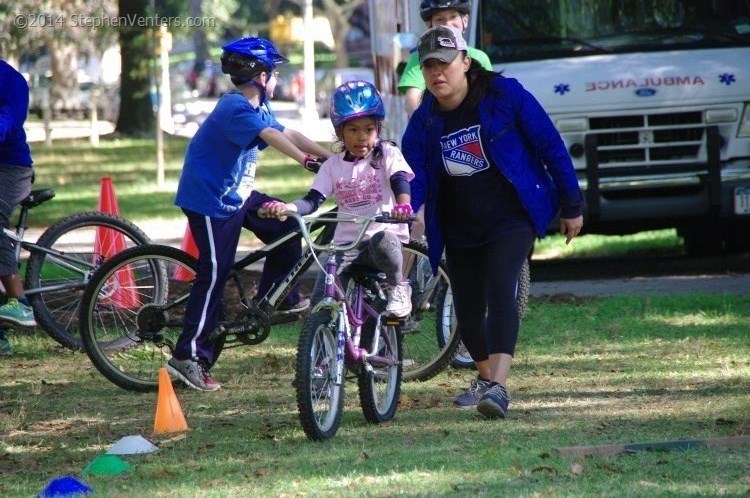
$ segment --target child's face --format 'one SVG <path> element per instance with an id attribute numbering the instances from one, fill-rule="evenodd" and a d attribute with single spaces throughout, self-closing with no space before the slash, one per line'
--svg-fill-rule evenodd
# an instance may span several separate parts
<path id="1" fill-rule="evenodd" d="M 465 15 L 455 10 L 447 9 L 439 10 L 433 14 L 430 20 L 429 27 L 444 26 L 448 26 L 453 27 L 461 31 L 465 30 L 468 19 L 468 15 Z"/>
<path id="2" fill-rule="evenodd" d="M 274 70 L 275 71 L 270 71 L 266 72 L 266 82 L 265 86 L 266 92 L 266 96 L 269 100 L 273 98 L 274 92 L 278 82 L 278 71 Z"/>
<path id="3" fill-rule="evenodd" d="M 369 117 L 364 117 L 346 122 L 342 128 L 342 138 L 345 148 L 352 154 L 359 157 L 365 157 L 374 147 L 378 137 L 377 124 L 375 118 Z"/>

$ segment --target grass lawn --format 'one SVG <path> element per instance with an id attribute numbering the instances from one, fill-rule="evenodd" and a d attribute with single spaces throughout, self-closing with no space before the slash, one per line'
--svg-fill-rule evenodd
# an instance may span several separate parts
<path id="1" fill-rule="evenodd" d="M 42 334 L 10 334 L 16 355 L 0 359 L 0 496 L 35 496 L 51 478 L 71 474 L 83 479 L 100 496 L 609 496 L 737 496 L 750 494 L 750 447 L 644 452 L 607 457 L 561 458 L 553 449 L 568 446 L 741 436 L 750 433 L 750 338 L 747 327 L 750 316 L 750 296 L 683 296 L 674 298 L 532 299 L 522 329 L 511 379 L 511 409 L 507 420 L 485 421 L 472 412 L 452 409 L 451 400 L 472 378 L 473 372 L 450 370 L 425 383 L 405 384 L 399 409 L 393 422 L 378 426 L 365 424 L 356 395 L 356 384 L 348 383 L 344 420 L 337 436 L 324 444 L 307 441 L 299 424 L 291 383 L 298 326 L 276 327 L 264 344 L 227 351 L 213 372 L 224 387 L 213 394 L 176 389 L 190 430 L 182 436 L 152 438 L 156 394 L 130 394 L 106 382 L 84 355 L 62 350 Z M 159 453 L 128 458 L 135 471 L 119 477 L 80 476 L 83 468 L 123 436 L 141 434 L 160 445 Z"/>

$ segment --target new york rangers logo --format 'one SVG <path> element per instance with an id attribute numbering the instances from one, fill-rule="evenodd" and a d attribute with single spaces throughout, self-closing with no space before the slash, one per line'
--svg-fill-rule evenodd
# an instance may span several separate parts
<path id="1" fill-rule="evenodd" d="M 441 138 L 441 145 L 443 153 L 443 162 L 447 173 L 452 176 L 469 176 L 485 170 L 489 168 L 489 163 L 485 155 L 482 145 L 480 135 L 480 125 L 476 125 L 469 128 L 463 129 Z"/>

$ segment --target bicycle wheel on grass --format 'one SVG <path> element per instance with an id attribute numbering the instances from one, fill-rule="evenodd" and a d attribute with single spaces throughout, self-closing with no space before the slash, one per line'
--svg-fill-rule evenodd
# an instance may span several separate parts
<path id="1" fill-rule="evenodd" d="M 453 358 L 459 345 L 459 338 L 454 328 L 441 332 L 441 315 L 446 311 L 440 307 L 445 305 L 442 297 L 451 289 L 444 260 L 440 262 L 437 275 L 433 276 L 429 261 L 426 244 L 413 240 L 403 246 L 404 263 L 412 290 L 412 321 L 403 328 L 403 381 L 425 381 L 443 371 Z"/>
<path id="2" fill-rule="evenodd" d="M 32 251 L 27 263 L 25 289 L 38 323 L 50 336 L 63 346 L 73 350 L 82 350 L 82 345 L 78 323 L 80 303 L 86 285 L 94 271 L 108 258 L 129 247 L 147 244 L 151 241 L 146 234 L 132 222 L 115 215 L 99 212 L 83 212 L 65 218 L 50 226 L 38 239 L 36 244 L 50 251 Z"/>
<path id="3" fill-rule="evenodd" d="M 377 424 L 391 420 L 395 414 L 399 401 L 401 391 L 402 371 L 402 356 L 403 352 L 400 326 L 381 322 L 377 324 L 375 318 L 370 317 L 363 328 L 361 344 L 365 346 L 370 354 L 390 360 L 391 364 L 378 365 L 370 362 L 374 371 L 362 368 L 358 377 L 360 403 L 366 420 L 371 423 Z"/>
<path id="4" fill-rule="evenodd" d="M 336 323 L 332 320 L 330 312 L 323 310 L 310 314 L 305 320 L 299 337 L 296 363 L 295 380 L 297 404 L 300 421 L 305 433 L 310 440 L 319 441 L 329 439 L 336 434 L 342 417 L 344 401 L 344 386 L 343 373 L 340 385 L 335 383 L 337 334 Z"/>
<path id="5" fill-rule="evenodd" d="M 437 307 L 442 311 L 439 317 L 440 322 L 438 328 L 438 341 L 442 344 L 449 340 L 455 332 L 455 326 L 456 322 L 452 299 L 452 293 L 448 288 L 448 292 L 442 295 L 441 300 Z M 527 309 L 529 295 L 531 282 L 530 279 L 530 268 L 528 259 L 525 259 L 519 275 L 516 297 L 517 312 L 519 317 L 519 322 L 523 320 Z M 475 367 L 474 361 L 462 342 L 459 342 L 459 346 L 456 354 L 452 362 L 453 368 L 460 368 L 469 369 Z"/>
<path id="6" fill-rule="evenodd" d="M 81 330 L 85 351 L 99 372 L 116 385 L 127 390 L 145 392 L 158 390 L 158 371 L 171 356 L 183 325 L 185 307 L 197 266 L 197 260 L 183 251 L 166 246 L 148 245 L 129 249 L 105 262 L 92 278 L 83 296 L 81 318 Z M 224 343 L 221 337 L 215 346 L 215 361 L 221 352 Z"/>

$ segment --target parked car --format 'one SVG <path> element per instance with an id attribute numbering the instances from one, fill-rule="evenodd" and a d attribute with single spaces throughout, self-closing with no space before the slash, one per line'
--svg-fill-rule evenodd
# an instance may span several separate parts
<path id="1" fill-rule="evenodd" d="M 374 73 L 372 68 L 360 67 L 350 67 L 348 68 L 335 68 L 320 70 L 316 78 L 317 106 L 319 115 L 323 118 L 328 117 L 329 113 L 331 95 L 336 88 L 347 81 L 360 80 L 374 83 Z"/>

